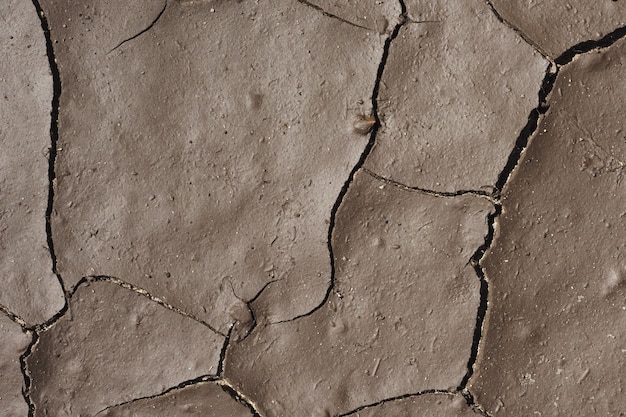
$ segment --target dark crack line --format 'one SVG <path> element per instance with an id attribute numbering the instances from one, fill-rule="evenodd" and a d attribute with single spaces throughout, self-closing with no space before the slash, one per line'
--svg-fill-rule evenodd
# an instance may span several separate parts
<path id="1" fill-rule="evenodd" d="M 106 412 L 107 411 L 114 408 L 126 405 L 131 404 L 138 401 L 150 399 L 156 399 L 174 391 L 177 391 L 196 384 L 207 382 L 214 382 L 218 379 L 211 375 L 202 375 L 193 379 L 187 380 L 173 387 L 168 388 L 165 390 L 157 394 L 140 397 L 109 406 L 97 412 L 94 417 Z"/>
<path id="2" fill-rule="evenodd" d="M 472 256 L 471 261 L 481 282 L 480 295 L 480 300 L 470 358 L 467 365 L 468 370 L 457 389 L 464 397 L 468 405 L 473 406 L 485 415 L 490 416 L 475 400 L 467 386 L 474 372 L 479 352 L 479 348 L 483 338 L 483 328 L 488 309 L 489 282 L 482 266 L 482 261 L 486 252 L 490 249 L 494 242 L 496 225 L 502 213 L 501 195 L 506 185 L 523 158 L 523 154 L 537 130 L 542 116 L 549 110 L 549 100 L 556 80 L 561 68 L 573 61 L 576 56 L 596 50 L 606 49 L 619 40 L 626 37 L 626 25 L 617 29 L 598 40 L 591 40 L 582 42 L 568 49 L 550 64 L 538 93 L 538 106 L 530 112 L 527 123 L 520 133 L 504 167 L 499 176 L 492 197 L 496 204 L 496 212 L 489 216 L 489 230 L 484 243 Z"/>
<path id="3" fill-rule="evenodd" d="M 497 179 L 494 192 L 494 198 L 499 199 L 501 195 L 503 188 L 518 165 L 523 152 L 526 148 L 530 139 L 537 129 L 541 116 L 549 110 L 548 97 L 552 91 L 559 69 L 554 64 L 550 64 L 547 70 L 538 94 L 538 106 L 531 110 L 526 124 L 521 131 L 518 137 L 503 169 Z"/>
<path id="4" fill-rule="evenodd" d="M 470 354 L 468 361 L 466 373 L 457 388 L 457 392 L 463 392 L 466 399 L 469 405 L 476 405 L 470 393 L 465 390 L 469 380 L 473 374 L 479 351 L 480 343 L 482 339 L 483 327 L 488 307 L 489 286 L 487 278 L 483 269 L 480 263 L 486 252 L 491 246 L 494 240 L 496 219 L 498 219 L 502 212 L 502 205 L 496 202 L 494 212 L 488 216 L 488 231 L 483 244 L 475 252 L 470 259 L 470 263 L 473 267 L 480 281 L 480 300 L 478 309 Z"/>
<path id="5" fill-rule="evenodd" d="M 581 42 L 570 48 L 555 59 L 555 64 L 562 66 L 569 63 L 578 55 L 584 54 L 597 49 L 603 49 L 609 47 L 622 38 L 626 37 L 626 26 L 622 26 L 609 33 L 603 37 L 597 40 L 590 40 Z"/>
<path id="6" fill-rule="evenodd" d="M 32 338 L 31 342 L 27 348 L 19 358 L 20 368 L 24 378 L 24 385 L 22 389 L 22 395 L 24 399 L 28 406 L 28 417 L 33 417 L 35 412 L 35 406 L 32 400 L 30 395 L 32 384 L 32 380 L 29 373 L 26 361 L 32 352 L 39 339 L 39 336 L 37 332 L 31 332 L 31 336 Z"/>
<path id="7" fill-rule="evenodd" d="M 22 328 L 26 330 L 28 326 L 27 326 L 26 322 L 23 318 L 16 314 L 10 311 L 9 308 L 1 304 L 0 305 L 0 313 L 2 313 L 7 316 L 10 320 L 21 326 Z"/>
<path id="8" fill-rule="evenodd" d="M 503 25 L 507 27 L 513 31 L 526 43 L 543 56 L 543 58 L 549 61 L 552 61 L 547 53 L 538 45 L 533 41 L 519 28 L 514 25 L 502 16 L 495 7 L 490 0 L 486 0 L 486 3 L 494 15 Z"/>
<path id="9" fill-rule="evenodd" d="M 53 93 L 51 102 L 50 121 L 50 142 L 48 164 L 48 188 L 47 205 L 45 213 L 45 228 L 47 244 L 51 259 L 53 272 L 62 290 L 64 298 L 64 307 L 45 323 L 25 328 L 31 332 L 32 340 L 25 352 L 19 358 L 20 366 L 24 379 L 24 386 L 22 390 L 22 394 L 29 408 L 28 416 L 32 417 L 35 413 L 35 406 L 30 396 L 32 382 L 26 362 L 39 338 L 38 328 L 47 324 L 55 322 L 64 315 L 69 306 L 69 297 L 64 283 L 57 269 L 57 262 L 52 235 L 51 219 L 53 208 L 56 177 L 55 167 L 58 147 L 59 132 L 58 125 L 60 96 L 62 92 L 60 73 L 55 56 L 49 23 L 40 3 L 39 0 L 31 0 L 37 13 L 44 36 L 46 45 L 46 53 L 53 84 Z"/>
<path id="10" fill-rule="evenodd" d="M 395 26 L 392 32 L 385 41 L 382 56 L 377 71 L 377 75 L 372 94 L 372 111 L 375 123 L 370 134 L 370 138 L 363 151 L 359 159 L 352 169 L 347 179 L 344 183 L 336 200 L 331 210 L 330 221 L 327 239 L 327 244 L 330 260 L 331 271 L 330 282 L 322 302 L 310 311 L 290 319 L 271 323 L 276 324 L 294 321 L 303 317 L 310 316 L 325 305 L 333 291 L 335 287 L 335 277 L 336 271 L 333 247 L 332 246 L 332 238 L 335 227 L 337 214 L 340 207 L 357 172 L 361 170 L 375 143 L 376 137 L 381 125 L 381 123 L 378 113 L 378 104 L 377 99 L 382 81 L 382 77 L 390 51 L 391 45 L 393 41 L 398 35 L 402 27 L 405 25 L 407 17 L 407 10 L 403 0 L 399 0 L 401 7 L 400 21 Z"/>
<path id="11" fill-rule="evenodd" d="M 447 390 L 431 389 L 415 392 L 417 393 L 399 395 L 394 397 L 386 398 L 383 400 L 378 401 L 374 403 L 363 405 L 359 407 L 349 411 L 346 413 L 336 415 L 335 417 L 346 417 L 360 412 L 367 409 L 377 407 L 386 403 L 403 400 L 411 398 L 420 397 L 424 395 L 431 394 L 437 394 L 441 395 L 456 396 L 460 393 L 453 391 Z M 474 410 L 486 416 L 485 412 L 477 407 L 472 405 L 469 406 Z"/>
<path id="12" fill-rule="evenodd" d="M 117 49 L 126 43 L 135 39 L 142 35 L 151 29 L 158 21 L 164 13 L 166 9 L 168 4 L 166 0 L 163 7 L 153 21 L 145 28 L 136 34 L 122 41 L 106 53 L 109 54 Z"/>
<path id="13" fill-rule="evenodd" d="M 342 18 L 336 15 L 329 13 L 319 6 L 305 0 L 297 0 L 298 2 L 315 10 L 319 12 L 324 16 L 339 20 L 339 21 L 361 29 L 366 29 L 364 30 L 372 31 L 373 29 L 366 27 Z"/>
<path id="14" fill-rule="evenodd" d="M 454 197 L 466 195 L 475 195 L 481 197 L 485 197 L 489 199 L 493 202 L 491 198 L 492 193 L 480 190 L 462 190 L 451 192 L 438 191 L 416 187 L 412 187 L 391 179 L 381 176 L 366 168 L 363 168 L 363 171 L 378 180 L 387 184 L 411 192 L 417 192 L 437 197 Z"/>
<path id="15" fill-rule="evenodd" d="M 233 398 L 234 400 L 248 408 L 252 414 L 252 417 L 262 417 L 262 416 L 257 409 L 251 400 L 250 400 L 242 394 L 237 391 L 228 381 L 222 379 L 216 382 L 221 386 L 223 391 Z"/>
<path id="16" fill-rule="evenodd" d="M 136 293 L 143 296 L 169 310 L 173 312 L 195 321 L 205 326 L 215 333 L 223 337 L 227 337 L 227 335 L 221 332 L 208 323 L 172 305 L 166 302 L 162 299 L 153 295 L 148 291 L 113 276 L 99 275 L 83 277 L 73 288 L 70 295 L 70 299 L 74 296 L 79 287 L 95 282 L 109 282 Z"/>
<path id="17" fill-rule="evenodd" d="M 39 17 L 46 44 L 46 51 L 53 82 L 53 95 L 51 103 L 51 109 L 50 136 L 51 142 L 49 150 L 48 178 L 49 182 L 48 191 L 48 198 L 45 216 L 45 224 L 47 243 L 52 263 L 52 269 L 63 291 L 65 300 L 65 309 L 67 306 L 68 301 L 67 292 L 64 283 L 57 269 L 57 258 L 55 254 L 54 245 L 52 235 L 51 216 L 53 211 L 54 195 L 54 187 L 56 180 L 55 166 L 57 154 L 59 134 L 58 124 L 59 110 L 59 105 L 62 88 L 60 74 L 55 57 L 49 24 L 45 14 L 38 0 L 32 0 L 34 6 Z"/>
<path id="18" fill-rule="evenodd" d="M 218 367 L 216 373 L 219 378 L 223 377 L 224 365 L 232 333 L 236 325 L 231 325 L 229 330 L 225 337 L 222 348 L 220 352 L 220 355 L 218 363 Z"/>

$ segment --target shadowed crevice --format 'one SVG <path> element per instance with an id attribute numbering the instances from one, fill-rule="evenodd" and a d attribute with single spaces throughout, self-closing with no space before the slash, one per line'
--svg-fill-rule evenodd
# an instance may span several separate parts
<path id="1" fill-rule="evenodd" d="M 59 102 L 62 90 L 60 74 L 54 52 L 50 29 L 46 16 L 38 0 L 32 0 L 34 6 L 40 21 L 46 44 L 46 52 L 53 82 L 53 94 L 51 104 L 50 141 L 48 171 L 48 192 L 47 205 L 45 215 L 45 223 L 47 244 L 52 262 L 52 269 L 64 294 L 65 304 L 61 311 L 48 321 L 54 320 L 57 316 L 62 315 L 63 311 L 67 308 L 68 296 L 64 283 L 57 269 L 57 258 L 55 254 L 51 223 L 51 217 L 53 209 L 54 197 L 54 188 L 56 180 L 55 164 L 56 162 L 59 133 L 58 127 L 59 107 Z"/>
<path id="2" fill-rule="evenodd" d="M 609 47 L 622 38 L 626 37 L 626 26 L 622 26 L 609 33 L 603 37 L 597 40 L 590 40 L 581 42 L 570 48 L 555 59 L 555 64 L 562 66 L 569 63 L 578 55 L 584 54 L 596 49 L 603 49 Z"/>

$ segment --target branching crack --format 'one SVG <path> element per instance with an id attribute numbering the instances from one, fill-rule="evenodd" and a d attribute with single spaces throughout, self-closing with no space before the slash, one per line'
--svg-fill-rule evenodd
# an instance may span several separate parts
<path id="1" fill-rule="evenodd" d="M 310 2 L 306 0 L 296 0 L 300 3 L 309 7 L 310 7 L 319 12 L 323 15 L 331 18 L 336 19 L 342 22 L 358 28 L 364 29 L 370 31 L 373 29 L 358 24 L 350 21 L 328 12 L 321 7 Z"/>
<path id="2" fill-rule="evenodd" d="M 136 398 L 123 402 L 113 405 L 107 407 L 97 412 L 94 417 L 106 412 L 110 409 L 134 403 L 135 402 L 148 399 L 155 399 L 166 395 L 171 392 L 179 390 L 197 384 L 205 382 L 214 382 L 217 380 L 216 377 L 209 375 L 203 375 L 192 379 L 188 380 L 181 383 L 173 387 L 168 388 L 160 393 L 152 395 L 141 397 Z"/>
<path id="3" fill-rule="evenodd" d="M 148 26 L 139 32 L 132 36 L 119 42 L 115 47 L 108 51 L 109 54 L 114 51 L 126 43 L 137 38 L 145 33 L 151 29 L 158 21 L 162 16 L 166 9 L 168 4 L 166 0 L 162 8 L 158 14 Z"/>

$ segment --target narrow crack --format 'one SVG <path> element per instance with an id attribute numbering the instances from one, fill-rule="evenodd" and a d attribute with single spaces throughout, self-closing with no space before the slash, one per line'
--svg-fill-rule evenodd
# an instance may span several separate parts
<path id="1" fill-rule="evenodd" d="M 271 324 L 276 324 L 294 321 L 303 317 L 309 316 L 324 306 L 328 300 L 335 286 L 335 276 L 336 272 L 332 240 L 333 232 L 335 228 L 337 213 L 349 188 L 352 183 L 357 172 L 361 170 L 375 143 L 377 134 L 381 126 L 381 122 L 378 113 L 378 97 L 384 71 L 390 51 L 391 45 L 398 35 L 401 29 L 407 23 L 407 10 L 403 0 L 399 0 L 401 11 L 399 22 L 395 26 L 392 32 L 385 41 L 382 56 L 378 68 L 375 82 L 372 94 L 372 111 L 375 122 L 370 133 L 370 137 L 359 159 L 352 169 L 347 179 L 344 183 L 336 200 L 331 210 L 327 241 L 327 245 L 330 259 L 331 271 L 330 282 L 325 295 L 320 304 L 308 312 L 287 320 L 279 321 Z"/>
<path id="2" fill-rule="evenodd" d="M 117 49 L 126 43 L 135 39 L 142 35 L 151 29 L 158 21 L 164 13 L 168 5 L 167 0 L 165 0 L 164 4 L 162 8 L 158 14 L 148 26 L 136 34 L 128 38 L 123 40 L 110 50 L 106 53 L 109 54 Z"/>
<path id="3" fill-rule="evenodd" d="M 174 391 L 180 390 L 190 386 L 205 382 L 213 382 L 217 381 L 217 378 L 211 375 L 202 375 L 193 379 L 187 380 L 173 387 L 168 388 L 165 390 L 157 394 L 140 397 L 109 406 L 101 410 L 94 414 L 94 417 L 106 412 L 113 408 L 131 404 L 138 401 L 149 399 L 156 399 Z"/>
<path id="4" fill-rule="evenodd" d="M 69 296 L 70 301 L 80 286 L 95 282 L 108 282 L 112 283 L 143 296 L 169 310 L 199 323 L 205 326 L 215 333 L 223 337 L 227 337 L 227 334 L 221 332 L 208 323 L 172 305 L 166 302 L 162 299 L 153 295 L 146 290 L 112 276 L 100 275 L 83 277 L 73 288 Z M 52 325 L 47 323 L 46 327 L 39 330 L 46 330 Z"/>
<path id="5" fill-rule="evenodd" d="M 364 410 L 376 407 L 389 402 L 399 401 L 400 400 L 413 398 L 429 394 L 439 394 L 454 395 L 455 393 L 448 390 L 427 389 L 416 393 L 405 394 L 388 398 L 372 403 L 361 406 L 354 409 L 345 413 L 340 414 L 335 417 L 346 417 L 360 412 Z"/>
<path id="6" fill-rule="evenodd" d="M 488 198 L 490 201 L 495 202 L 491 197 L 493 194 L 482 190 L 460 190 L 452 192 L 439 191 L 409 186 L 394 180 L 387 178 L 375 173 L 367 168 L 363 168 L 362 170 L 374 178 L 389 185 L 411 192 L 417 192 L 438 197 L 455 197 L 465 195 L 474 195 Z"/>
<path id="7" fill-rule="evenodd" d="M 297 0 L 298 2 L 311 8 L 319 12 L 324 16 L 339 20 L 339 21 L 361 29 L 366 29 L 364 30 L 372 31 L 373 29 L 366 27 L 350 21 L 328 12 L 321 7 L 310 2 L 306 0 Z"/>
<path id="8" fill-rule="evenodd" d="M 258 408 L 253 401 L 248 398 L 243 394 L 237 391 L 235 387 L 228 381 L 224 379 L 216 381 L 227 394 L 231 396 L 234 400 L 248 408 L 252 414 L 253 417 L 263 417 L 258 410 Z"/>
<path id="9" fill-rule="evenodd" d="M 529 45 L 540 54 L 548 61 L 552 61 L 547 53 L 538 45 L 527 36 L 521 29 L 514 25 L 502 16 L 495 7 L 490 0 L 484 0 L 496 18 L 505 26 L 512 30 L 525 42 Z"/>

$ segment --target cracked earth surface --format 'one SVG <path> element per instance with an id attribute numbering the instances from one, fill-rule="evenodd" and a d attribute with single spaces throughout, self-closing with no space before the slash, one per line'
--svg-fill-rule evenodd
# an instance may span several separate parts
<path id="1" fill-rule="evenodd" d="M 8 416 L 426 416 L 625 415 L 626 335 L 626 216 L 624 104 L 626 100 L 626 4 L 622 1 L 556 3 L 518 0 L 285 1 L 144 0 L 134 1 L 6 0 L 0 7 L 0 139 L 4 148 L 0 166 L 0 414 Z"/>

